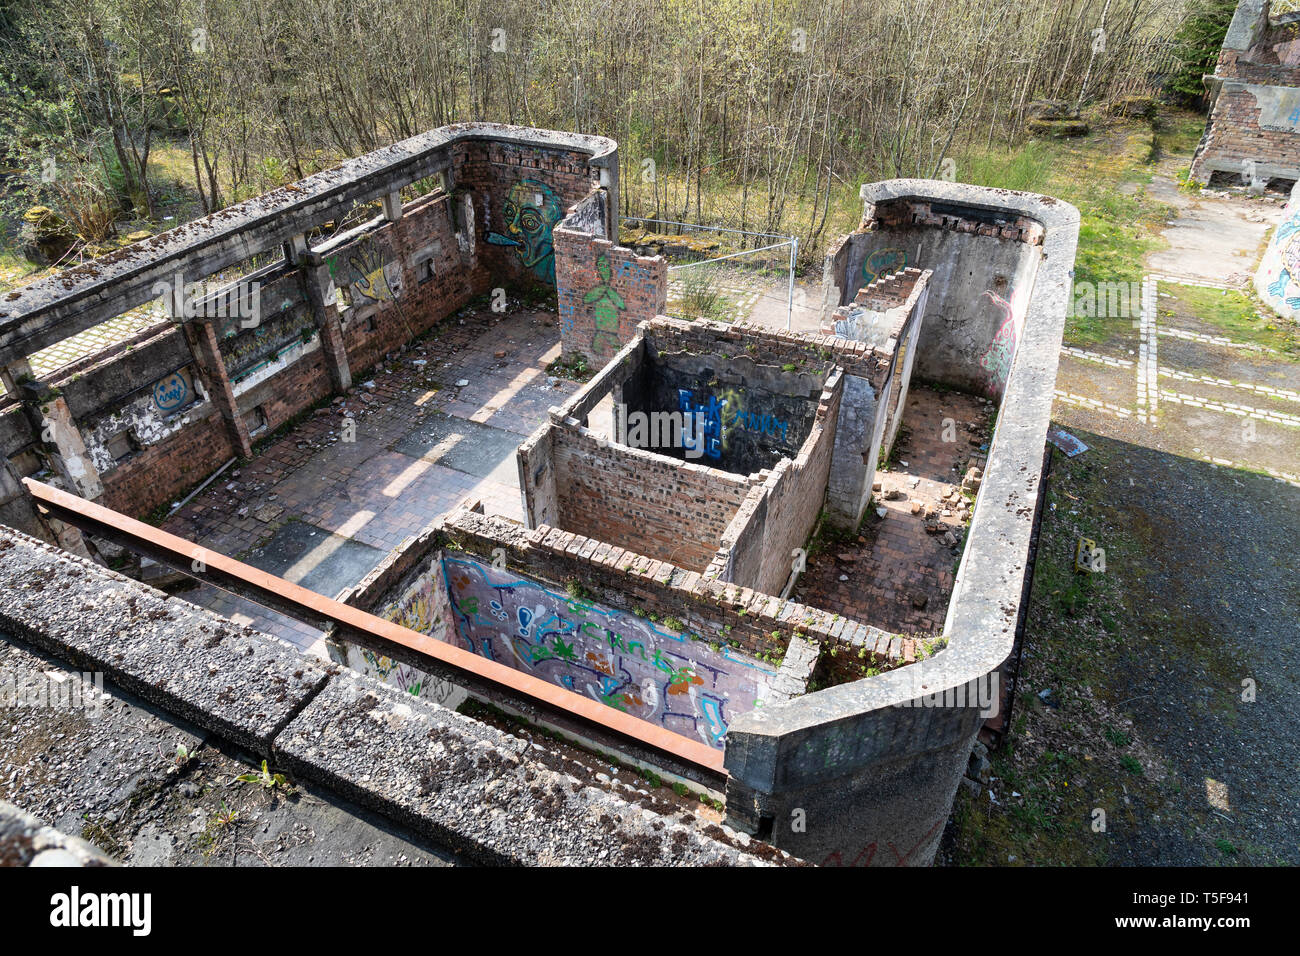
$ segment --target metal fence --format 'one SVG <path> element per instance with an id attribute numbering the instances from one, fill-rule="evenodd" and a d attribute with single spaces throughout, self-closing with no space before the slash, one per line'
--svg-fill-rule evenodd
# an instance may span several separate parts
<path id="1" fill-rule="evenodd" d="M 640 254 L 660 254 L 668 260 L 669 283 L 666 312 L 670 316 L 691 320 L 702 318 L 730 322 L 753 320 L 776 325 L 783 317 L 787 330 L 791 324 L 798 237 L 754 232 L 730 228 L 646 218 L 623 218 L 619 243 L 633 248 Z"/>

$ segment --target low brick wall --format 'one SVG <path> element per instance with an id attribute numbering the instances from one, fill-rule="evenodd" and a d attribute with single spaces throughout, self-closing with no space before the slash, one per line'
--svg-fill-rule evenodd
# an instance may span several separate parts
<path id="1" fill-rule="evenodd" d="M 753 483 L 749 479 L 690 462 L 683 462 L 639 449 L 602 442 L 585 428 L 552 426 L 551 436 L 558 509 L 556 527 L 624 547 L 636 547 L 645 555 L 696 571 L 706 570 L 713 558 L 726 530 Z"/>

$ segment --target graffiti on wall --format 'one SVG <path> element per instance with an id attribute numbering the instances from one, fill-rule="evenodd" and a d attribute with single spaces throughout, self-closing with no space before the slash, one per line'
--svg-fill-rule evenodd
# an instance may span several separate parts
<path id="1" fill-rule="evenodd" d="M 144 448 L 159 444 L 192 422 L 195 416 L 202 414 L 201 403 L 208 401 L 201 378 L 196 378 L 193 366 L 187 366 L 159 379 L 147 390 L 143 389 L 124 404 L 82 431 L 88 457 L 98 472 L 104 474 L 117 467 L 120 461 L 113 451 L 114 440 L 127 433 L 134 448 Z"/>
<path id="2" fill-rule="evenodd" d="M 488 231 L 486 239 L 489 244 L 514 248 L 522 265 L 531 271 L 540 280 L 555 286 L 555 269 L 552 230 L 563 216 L 562 203 L 557 193 L 547 183 L 531 179 L 521 179 L 510 188 L 503 203 L 502 212 L 502 231 Z"/>
<path id="3" fill-rule="evenodd" d="M 539 584 L 467 558 L 444 557 L 442 565 L 457 638 L 470 651 L 531 674 L 662 727 L 722 748 L 729 720 L 760 705 L 775 672 L 757 662 L 740 657 L 725 646 L 718 649 L 664 624 L 549 590 Z"/>
<path id="4" fill-rule="evenodd" d="M 369 649 L 345 644 L 345 663 L 351 668 L 410 694 L 452 708 L 459 706 L 468 696 L 464 690 L 450 681 L 402 663 Z M 442 574 L 425 573 L 417 577 L 398 598 L 381 609 L 377 616 L 446 642 L 449 619 Z"/>
<path id="5" fill-rule="evenodd" d="M 626 309 L 625 302 L 611 284 L 611 271 L 608 255 L 602 254 L 596 261 L 596 272 L 603 281 L 592 288 L 584 297 L 584 304 L 591 306 L 595 330 L 592 345 L 594 355 L 601 355 L 609 351 L 617 352 L 620 347 L 619 328 L 619 313 Z"/>
<path id="6" fill-rule="evenodd" d="M 863 263 L 861 271 L 862 285 L 867 285 L 884 275 L 890 275 L 906 268 L 907 262 L 907 256 L 903 250 L 895 248 L 875 250 L 867 256 Z"/>
<path id="7" fill-rule="evenodd" d="M 686 389 L 678 389 L 678 410 L 685 414 L 685 421 L 693 424 L 690 434 L 684 434 L 683 443 L 689 450 L 698 451 L 702 449 L 704 454 L 714 459 L 720 459 L 725 438 L 724 415 L 727 403 L 725 399 L 721 401 L 715 396 L 710 396 L 706 402 L 696 402 L 693 391 Z"/>
<path id="8" fill-rule="evenodd" d="M 151 391 L 153 405 L 158 412 L 166 416 L 173 414 L 193 403 L 197 397 L 191 370 L 187 367 L 167 375 L 155 383 Z"/>
<path id="9" fill-rule="evenodd" d="M 347 289 L 349 306 L 375 305 L 392 302 L 401 295 L 401 271 L 398 262 L 384 262 L 384 251 L 376 242 L 363 238 L 355 247 L 328 257 L 325 261 L 336 288 Z"/>
<path id="10" fill-rule="evenodd" d="M 688 415 L 685 421 L 699 423 L 700 435 L 690 435 L 691 442 L 686 446 L 693 449 L 699 447 L 698 441 L 703 441 L 703 453 L 714 459 L 719 459 L 726 448 L 728 435 L 736 428 L 785 442 L 787 437 L 789 422 L 775 415 L 744 408 L 744 395 L 734 389 L 727 389 L 720 396 L 710 395 L 706 400 L 697 400 L 693 391 L 686 389 L 678 389 L 678 410 Z"/>
<path id="11" fill-rule="evenodd" d="M 449 622 L 446 615 L 445 594 L 440 576 L 425 574 L 418 577 L 403 593 L 399 598 L 382 609 L 378 616 L 407 628 L 445 641 Z"/>
<path id="12" fill-rule="evenodd" d="M 1293 318 L 1300 317 L 1300 201 L 1294 198 L 1288 203 L 1287 216 L 1278 226 L 1269 244 L 1259 268 L 1256 280 L 1256 288 L 1275 311 Z"/>
<path id="13" fill-rule="evenodd" d="M 835 336 L 857 341 L 871 341 L 871 335 L 886 313 L 869 309 L 855 304 L 844 317 L 834 319 Z"/>
<path id="14" fill-rule="evenodd" d="M 1000 397 L 1005 386 L 1015 353 L 1019 333 L 1016 307 L 1017 295 L 1014 291 L 1009 300 L 988 289 L 983 294 L 1002 312 L 1002 319 L 990 344 L 980 359 L 979 364 L 987 374 L 987 390 L 992 397 Z"/>

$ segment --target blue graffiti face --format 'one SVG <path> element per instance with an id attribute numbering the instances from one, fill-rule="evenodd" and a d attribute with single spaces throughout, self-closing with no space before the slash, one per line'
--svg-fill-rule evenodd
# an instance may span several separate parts
<path id="1" fill-rule="evenodd" d="M 184 406 L 189 400 L 190 390 L 186 380 L 177 372 L 162 379 L 153 386 L 153 402 L 159 410 L 165 412 L 174 411 Z"/>

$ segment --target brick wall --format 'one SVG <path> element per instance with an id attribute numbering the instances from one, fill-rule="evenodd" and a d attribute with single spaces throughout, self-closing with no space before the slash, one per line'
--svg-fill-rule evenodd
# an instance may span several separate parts
<path id="1" fill-rule="evenodd" d="M 1192 163 L 1192 179 L 1207 184 L 1215 171 L 1241 174 L 1244 162 L 1254 160 L 1258 177 L 1266 181 L 1273 177 L 1294 178 L 1300 171 L 1300 119 L 1286 109 L 1261 126 L 1262 100 L 1284 100 L 1290 88 L 1300 86 L 1300 60 L 1294 52 L 1300 33 L 1300 23 L 1270 23 L 1267 4 L 1255 10 L 1244 4 L 1238 8 L 1209 85 L 1214 97 L 1213 108 Z"/>
<path id="2" fill-rule="evenodd" d="M 782 460 L 768 476 L 762 487 L 761 500 L 751 496 L 724 535 L 719 552 L 705 575 L 749 587 L 764 593 L 780 594 L 791 573 L 793 564 L 792 550 L 805 546 L 823 506 L 831 465 L 842 393 L 843 376 L 837 370 L 826 383 L 811 431 L 795 458 Z"/>
<path id="3" fill-rule="evenodd" d="M 388 257 L 401 271 L 401 294 L 393 301 L 356 309 L 343 330 L 348 362 L 354 377 L 377 363 L 384 355 L 426 331 L 492 287 L 487 268 L 480 265 L 476 255 L 461 250 L 452 213 L 452 198 L 442 194 L 423 198 L 405 207 L 401 220 L 381 228 L 375 235 L 382 239 Z"/>
<path id="4" fill-rule="evenodd" d="M 214 408 L 208 416 L 177 431 L 163 443 L 145 447 L 104 476 L 104 493 L 98 502 L 110 508 L 137 517 L 146 516 L 162 505 L 169 505 L 178 493 L 198 483 L 238 453 L 231 440 L 230 433 L 219 411 Z"/>
<path id="5" fill-rule="evenodd" d="M 635 336 L 638 324 L 666 311 L 667 261 L 662 256 L 640 257 L 634 251 L 588 233 L 560 226 L 553 231 L 558 282 L 558 307 L 563 355 L 584 355 L 595 364 L 602 364 L 614 356 L 620 348 Z"/>
<path id="6" fill-rule="evenodd" d="M 651 321 L 646 328 L 646 341 L 658 351 L 716 351 L 731 355 L 747 354 L 757 365 L 794 366 L 797 371 L 829 370 L 834 364 L 842 367 L 846 372 L 874 380 L 881 380 L 888 375 L 892 356 L 878 353 L 867 343 L 853 341 L 827 334 L 775 331 L 767 327 L 742 323 L 729 324 L 705 320 L 691 322 L 660 316 Z"/>
<path id="7" fill-rule="evenodd" d="M 474 195 L 477 253 L 487 270 L 493 286 L 540 284 L 554 287 L 554 268 L 550 269 L 549 278 L 523 263 L 517 247 L 491 242 L 490 235 L 517 237 L 507 217 L 506 201 L 514 187 L 524 182 L 523 192 L 527 196 L 535 190 L 526 183 L 543 183 L 550 227 L 558 225 L 571 208 L 586 198 L 599 183 L 589 164 L 589 157 L 581 152 L 508 143 L 478 141 L 457 144 L 452 153 L 454 174 L 453 195 L 460 195 L 467 189 Z"/>
<path id="8" fill-rule="evenodd" d="M 342 317 L 342 348 L 354 380 L 381 359 L 497 285 L 516 287 L 546 280 L 524 264 L 516 247 L 489 242 L 489 234 L 513 235 L 504 213 L 505 202 L 519 186 L 544 194 L 556 210 L 555 221 L 594 192 L 597 178 L 583 151 L 491 141 L 468 141 L 453 147 L 452 194 L 435 193 L 406 204 L 398 221 L 373 223 L 325 252 L 331 276 L 343 285 L 380 267 L 392 296 L 350 298 Z M 238 414 L 245 419 L 258 409 L 267 425 L 253 440 L 266 436 L 334 391 L 323 340 L 297 268 L 285 265 L 254 274 L 263 292 L 262 327 L 244 330 L 237 319 L 223 323 L 219 347 L 232 368 L 242 360 L 253 375 L 261 367 L 264 381 L 236 383 Z M 102 475 L 105 505 L 140 517 L 176 498 L 239 452 L 220 413 L 214 412 L 145 447 Z M 139 353 L 114 356 L 104 375 L 131 378 L 120 390 L 125 395 L 152 381 L 157 371 L 140 367 Z M 270 375 L 266 367 L 281 351 L 289 364 Z M 473 210 L 468 216 L 456 206 L 468 197 Z M 95 411 L 99 418 L 114 411 L 109 407 Z M 269 334 L 285 341 L 262 342 Z M 314 329 L 314 341 L 300 341 Z"/>
<path id="9" fill-rule="evenodd" d="M 1293 169 L 1300 167 L 1300 131 L 1264 128 L 1260 124 L 1261 107 L 1256 96 L 1250 89 L 1225 90 L 1217 98 L 1194 161 L 1193 177 L 1201 182 L 1208 182 L 1213 172 L 1223 164 L 1238 165 L 1250 159 L 1258 164 Z"/>
<path id="10" fill-rule="evenodd" d="M 699 572 L 708 567 L 734 514 L 751 487 L 750 480 L 691 463 L 685 463 L 626 446 L 602 445 L 584 428 L 564 426 L 552 429 L 552 451 L 560 528 L 623 547 L 637 546 L 644 555 Z"/>
<path id="11" fill-rule="evenodd" d="M 914 659 L 915 642 L 805 605 L 736 585 L 707 579 L 699 573 L 628 550 L 616 544 L 548 526 L 527 530 L 498 518 L 486 517 L 463 508 L 453 511 L 431 529 L 433 536 L 418 539 L 418 546 L 425 550 L 443 541 L 482 557 L 502 548 L 508 568 L 563 588 L 568 581 L 577 581 L 602 603 L 615 608 L 681 620 L 685 630 L 741 648 L 750 654 L 782 653 L 792 633 L 799 633 L 816 642 L 864 651 L 863 660 L 892 664 Z"/>

